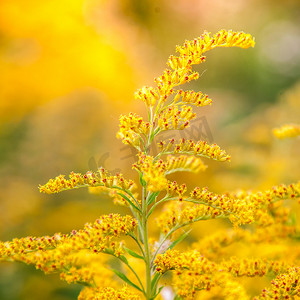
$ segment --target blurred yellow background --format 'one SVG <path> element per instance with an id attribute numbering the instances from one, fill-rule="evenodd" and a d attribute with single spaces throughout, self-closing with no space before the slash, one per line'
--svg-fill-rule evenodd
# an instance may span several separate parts
<path id="1" fill-rule="evenodd" d="M 28 235 L 51 235 L 56 232 L 68 232 L 108 212 L 124 212 L 122 207 L 113 206 L 110 199 L 79 190 L 52 196 L 39 195 L 37 187 L 56 175 L 67 174 L 73 170 L 82 173 L 101 165 L 112 171 L 119 170 L 128 177 L 133 174 L 131 167 L 133 160 L 131 150 L 115 138 L 120 114 L 134 111 L 144 115 L 143 104 L 133 99 L 133 92 L 144 85 L 153 85 L 153 78 L 161 74 L 169 55 L 175 53 L 175 45 L 198 36 L 205 30 L 213 33 L 222 28 L 245 31 L 256 37 L 256 47 L 252 49 L 218 49 L 207 55 L 207 62 L 196 69 L 203 75 L 191 87 L 209 94 L 214 101 L 213 106 L 198 110 L 199 120 L 191 126 L 196 130 L 187 134 L 215 142 L 232 155 L 232 163 L 205 162 L 210 166 L 204 175 L 198 176 L 186 174 L 174 178 L 189 185 L 208 186 L 211 191 L 219 192 L 241 188 L 267 188 L 275 184 L 299 181 L 299 141 L 277 141 L 272 136 L 272 128 L 285 123 L 299 123 L 300 104 L 300 0 L 210 0 L 42 0 L 0 0 L 0 239 L 5 240 Z M 0 265 L 0 299 L 7 300 L 28 299 L 51 299 L 60 300 L 75 299 L 80 288 L 60 282 L 55 274 L 47 277 L 32 267 L 6 263 Z M 212 223 L 210 229 L 201 235 L 206 235 L 222 227 L 223 223 Z M 179 133 L 174 132 L 174 136 L 180 137 Z"/>

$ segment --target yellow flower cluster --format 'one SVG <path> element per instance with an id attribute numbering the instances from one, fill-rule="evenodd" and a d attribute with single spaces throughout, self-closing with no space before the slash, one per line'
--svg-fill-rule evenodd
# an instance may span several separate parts
<path id="1" fill-rule="evenodd" d="M 239 191 L 238 193 L 234 193 L 228 194 L 233 198 L 242 200 L 246 200 L 255 205 L 255 206 L 264 207 L 271 203 L 285 199 L 295 199 L 300 197 L 300 182 L 292 184 L 286 185 L 282 184 L 277 186 L 275 186 L 268 190 L 259 192 L 251 192 Z"/>
<path id="2" fill-rule="evenodd" d="M 224 213 L 218 209 L 213 208 L 209 206 L 198 204 L 182 202 L 172 201 L 165 205 L 163 210 L 160 215 L 156 218 L 156 222 L 160 230 L 165 234 L 166 234 L 173 228 L 177 226 L 183 226 L 202 220 L 212 219 L 218 217 L 224 216 Z"/>
<path id="3" fill-rule="evenodd" d="M 108 269 L 107 256 L 97 254 L 92 252 L 88 250 L 82 250 L 66 256 L 64 260 L 63 269 L 60 274 L 60 279 L 66 281 L 67 283 L 71 283 L 84 282 L 88 284 L 95 284 L 98 286 L 105 286 L 113 283 L 113 272 Z"/>
<path id="4" fill-rule="evenodd" d="M 120 118 L 120 126 L 119 124 L 120 129 L 118 133 L 117 134 L 117 138 L 120 138 L 124 144 L 133 145 L 131 146 L 137 147 L 140 143 L 140 139 L 142 139 L 142 136 L 146 136 L 149 132 L 150 127 L 150 123 L 148 122 L 144 122 L 142 117 L 140 117 L 136 114 L 135 113 L 131 113 L 127 116 L 128 115 L 121 115 Z"/>
<path id="5" fill-rule="evenodd" d="M 217 263 L 210 261 L 202 255 L 196 250 L 181 253 L 175 250 L 168 250 L 163 254 L 158 254 L 155 261 L 156 269 L 159 273 L 164 273 L 171 270 L 175 271 L 173 274 L 173 281 L 179 295 L 185 299 L 194 299 L 196 291 L 203 290 L 209 291 L 214 287 L 219 286 L 226 290 L 226 286 L 232 286 L 232 281 L 234 281 L 234 277 L 246 277 L 263 276 L 267 274 L 277 274 L 284 273 L 292 269 L 289 265 L 282 261 L 269 261 L 265 259 L 244 259 L 233 257 L 228 260 Z M 291 287 L 294 282 L 295 285 L 295 277 L 300 275 L 296 273 L 292 267 L 294 277 L 290 276 L 286 280 L 285 275 L 276 276 L 279 278 L 285 278 L 281 281 L 289 281 L 287 287 Z M 242 290 L 239 286 L 235 286 L 234 291 Z M 285 284 L 276 282 L 277 288 Z M 232 295 L 230 291 L 226 291 L 227 295 Z M 240 299 L 247 299 L 243 290 L 244 298 Z"/>
<path id="6" fill-rule="evenodd" d="M 279 204 L 277 208 L 271 207 L 263 209 L 252 204 L 249 199 L 236 199 L 228 197 L 225 195 L 220 195 L 208 192 L 207 188 L 195 188 L 191 194 L 192 198 L 183 197 L 185 190 L 185 185 L 182 189 L 178 189 L 176 182 L 169 184 L 170 189 L 173 188 L 172 195 L 177 192 L 179 201 L 184 201 L 184 203 L 178 203 L 178 201 L 168 203 L 164 206 L 164 210 L 156 220 L 158 226 L 163 233 L 167 234 L 172 228 L 185 225 L 184 226 L 198 221 L 223 217 L 228 217 L 234 225 L 247 224 L 253 223 L 255 221 L 257 225 L 263 226 L 264 228 L 277 222 L 283 223 L 287 221 L 288 214 L 288 210 Z M 196 202 L 192 200 L 196 198 Z"/>
<path id="7" fill-rule="evenodd" d="M 195 116 L 191 108 L 184 105 L 185 103 L 200 106 L 210 105 L 213 102 L 207 96 L 200 92 L 177 90 L 175 88 L 180 85 L 199 78 L 199 73 L 192 71 L 192 65 L 202 63 L 205 59 L 203 53 L 216 47 L 236 47 L 247 48 L 255 45 L 251 36 L 242 32 L 237 32 L 221 30 L 212 37 L 206 32 L 198 38 L 191 41 L 186 41 L 182 47 L 177 46 L 176 51 L 179 52 L 179 56 L 170 56 L 168 62 L 171 69 L 166 69 L 161 76 L 155 78 L 156 87 L 143 87 L 135 93 L 135 98 L 144 102 L 147 105 L 149 121 L 145 123 L 142 118 L 132 113 L 127 116 L 124 115 L 120 117 L 120 129 L 116 136 L 121 139 L 123 143 L 131 145 L 141 152 L 143 147 L 149 147 L 147 143 L 152 141 L 155 135 L 159 134 L 161 130 L 178 129 L 183 130 Z M 196 145 L 205 147 L 204 151 L 213 152 L 209 153 L 216 156 L 215 160 L 222 160 L 225 153 L 215 145 L 207 147 L 209 145 Z M 175 94 L 172 104 L 164 105 L 170 95 Z M 150 139 L 147 140 L 146 135 L 150 133 Z M 231 158 L 227 156 L 223 159 L 228 160 Z M 155 110 L 152 109 L 156 106 Z"/>
<path id="8" fill-rule="evenodd" d="M 135 98 L 144 102 L 145 102 L 146 106 L 151 107 L 153 107 L 159 99 L 160 97 L 157 91 L 157 90 L 152 87 L 143 87 L 143 88 L 138 90 L 135 94 Z"/>
<path id="9" fill-rule="evenodd" d="M 290 237 L 295 236 L 296 230 L 295 225 L 285 224 L 281 222 L 277 222 L 270 226 L 256 227 L 250 231 L 245 229 L 237 228 L 233 230 L 219 231 L 216 233 L 203 238 L 197 242 L 192 244 L 192 248 L 196 249 L 206 257 L 217 262 L 224 258 L 228 248 L 234 244 L 241 243 L 248 245 L 271 244 L 277 244 L 281 241 Z"/>
<path id="10" fill-rule="evenodd" d="M 242 241 L 248 242 L 247 238 L 251 235 L 249 231 L 244 230 L 240 228 L 236 228 L 233 230 L 226 230 L 219 231 L 215 233 L 205 237 L 191 245 L 192 249 L 196 249 L 206 257 L 211 260 L 218 262 L 223 259 L 224 255 L 225 249 L 235 243 Z"/>
<path id="11" fill-rule="evenodd" d="M 232 275 L 241 277 L 242 276 L 252 277 L 257 276 L 263 276 L 267 274 L 272 272 L 278 274 L 284 272 L 288 269 L 289 265 L 282 261 L 269 261 L 265 259 L 247 259 L 249 258 L 240 259 L 236 257 L 232 257 L 228 260 L 224 261 L 220 264 L 221 269 L 232 274 Z"/>
<path id="12" fill-rule="evenodd" d="M 161 101 L 166 101 L 167 97 L 174 92 L 174 87 L 198 78 L 199 74 L 196 72 L 191 72 L 191 66 L 194 64 L 201 64 L 205 59 L 203 53 L 216 47 L 239 47 L 244 48 L 253 47 L 255 43 L 250 35 L 242 32 L 237 32 L 221 30 L 212 37 L 206 32 L 198 38 L 191 41 L 186 41 L 182 47 L 177 46 L 175 51 L 179 52 L 179 56 L 169 56 L 168 64 L 172 70 L 165 70 L 162 76 L 155 79 L 158 87 L 158 92 L 161 97 Z"/>
<path id="13" fill-rule="evenodd" d="M 133 168 L 136 169 L 143 174 L 143 179 L 147 184 L 147 186 L 148 190 L 153 192 L 158 191 L 165 190 L 168 182 L 165 176 L 166 166 L 166 164 L 161 160 L 154 162 L 153 161 L 154 157 L 146 155 L 142 153 L 139 153 L 139 159 L 137 163 L 133 164 Z"/>
<path id="14" fill-rule="evenodd" d="M 287 124 L 285 125 L 284 125 L 279 128 L 277 128 L 273 129 L 273 133 L 276 137 L 280 139 L 298 137 L 296 136 L 300 136 L 300 125 L 294 124 Z"/>
<path id="15" fill-rule="evenodd" d="M 209 291 L 217 286 L 222 287 L 221 295 L 229 297 L 228 299 L 236 299 L 237 295 L 245 297 L 240 299 L 246 299 L 246 295 L 242 288 L 236 283 L 235 284 L 231 274 L 227 273 L 222 267 L 208 260 L 195 250 L 181 253 L 175 250 L 168 250 L 163 254 L 159 254 L 155 260 L 156 268 L 158 272 L 164 273 L 170 270 L 175 270 L 172 281 L 178 295 L 184 299 L 189 300 L 194 299 L 196 292 L 200 290 L 204 290 Z M 236 298 L 229 298 L 233 296 L 234 294 Z"/>
<path id="16" fill-rule="evenodd" d="M 40 250 L 53 249 L 62 243 L 63 243 L 68 239 L 67 235 L 62 235 L 58 233 L 52 236 L 45 236 L 37 238 L 33 237 L 26 237 L 18 239 L 17 237 L 10 242 L 0 242 L 0 255 L 1 259 L 6 259 L 11 257 L 28 253 Z"/>
<path id="17" fill-rule="evenodd" d="M 156 218 L 156 222 L 161 232 L 168 234 L 172 229 L 176 230 L 182 227 L 198 221 L 223 217 L 228 217 L 235 227 L 242 224 L 249 224 L 255 222 L 257 226 L 257 236 L 249 236 L 245 230 L 242 236 L 237 235 L 241 239 L 246 239 L 250 242 L 258 242 L 267 237 L 286 236 L 295 232 L 295 226 L 284 225 L 288 220 L 289 210 L 283 206 L 282 199 L 287 198 L 300 197 L 299 184 L 292 184 L 288 186 L 282 185 L 278 186 L 266 191 L 257 193 L 251 193 L 241 192 L 234 194 L 223 194 L 221 195 L 209 192 L 207 188 L 202 188 L 197 187 L 190 193 L 190 197 L 183 197 L 186 190 L 185 185 L 180 186 L 175 182 L 168 182 L 167 192 L 170 197 L 165 200 L 172 200 L 165 205 L 161 214 Z M 173 194 L 176 199 L 172 198 Z"/>
<path id="18" fill-rule="evenodd" d="M 195 271 L 192 272 L 188 271 L 184 271 L 182 274 L 173 276 L 174 287 L 176 288 L 176 292 L 181 298 L 185 300 L 204 299 L 230 299 L 249 300 L 249 297 L 246 292 L 242 285 L 234 278 L 230 274 L 223 272 L 213 274 L 204 274 L 200 275 Z"/>
<path id="19" fill-rule="evenodd" d="M 175 92 L 173 88 L 181 84 L 183 84 L 199 78 L 199 74 L 196 72 L 192 72 L 191 74 L 191 67 L 187 65 L 185 67 L 178 69 L 174 69 L 177 71 L 174 71 L 167 69 L 162 73 L 164 74 L 154 79 L 158 87 L 158 91 L 161 97 L 161 101 L 164 102 L 166 101 L 168 96 Z"/>
<path id="20" fill-rule="evenodd" d="M 284 224 L 288 221 L 289 211 L 279 200 L 299 197 L 300 193 L 299 184 L 291 184 L 288 186 L 282 185 L 274 187 L 270 190 L 262 192 L 254 193 L 241 192 L 233 194 L 228 193 L 224 194 L 217 194 L 209 192 L 207 188 L 201 188 L 197 187 L 191 192 L 189 197 L 184 196 L 186 189 L 185 185 L 178 186 L 176 182 L 168 182 L 167 194 L 170 196 L 175 196 L 175 198 L 170 197 L 171 202 L 167 203 L 164 207 L 164 211 L 155 219 L 162 233 L 167 234 L 171 229 L 181 227 L 197 221 L 222 217 L 226 217 L 236 226 L 243 224 L 250 224 L 255 222 L 257 226 L 261 226 L 266 230 L 270 225 L 279 224 Z M 294 227 L 286 226 L 277 232 L 284 234 L 283 229 L 286 231 L 285 235 L 294 232 Z M 272 234 L 272 229 L 269 228 L 269 234 Z M 185 203 L 178 203 L 184 200 Z"/>
<path id="21" fill-rule="evenodd" d="M 120 188 L 124 190 L 131 190 L 134 186 L 134 182 L 131 180 L 128 181 L 124 179 L 122 175 L 117 173 L 115 176 L 109 176 L 107 172 L 101 167 L 97 172 L 93 172 L 89 171 L 84 175 L 77 173 L 71 172 L 67 180 L 64 175 L 60 175 L 53 179 L 51 179 L 44 185 L 39 185 L 40 192 L 49 194 L 54 193 L 58 193 L 62 191 L 76 188 L 87 187 L 103 186 L 107 188 Z"/>
<path id="22" fill-rule="evenodd" d="M 196 117 L 196 113 L 193 113 L 192 108 L 185 105 L 182 105 L 179 110 L 178 106 L 172 106 L 162 111 L 158 116 L 158 123 L 159 127 L 163 130 L 177 129 L 182 130 L 188 127 L 190 121 Z"/>
<path id="23" fill-rule="evenodd" d="M 92 282 L 95 272 L 89 266 L 83 267 L 90 264 L 82 262 L 89 257 L 87 250 L 91 253 L 105 252 L 119 257 L 123 253 L 122 243 L 114 241 L 115 238 L 126 235 L 131 232 L 137 227 L 137 221 L 130 216 L 121 216 L 117 214 L 103 215 L 93 223 L 87 223 L 82 230 L 74 230 L 68 235 L 55 234 L 53 237 L 39 237 L 41 238 L 30 237 L 12 240 L 11 242 L 0 243 L 0 256 L 2 260 L 9 260 L 22 261 L 28 264 L 34 264 L 37 268 L 42 270 L 46 273 L 53 272 L 62 272 L 61 278 L 69 282 L 80 281 Z M 81 263 L 82 267 L 75 267 Z"/>
<path id="24" fill-rule="evenodd" d="M 176 51 L 180 53 L 180 58 L 182 59 L 177 60 L 172 57 L 169 60 L 169 64 L 172 69 L 182 68 L 189 64 L 199 64 L 203 58 L 202 54 L 214 48 L 219 47 L 238 47 L 246 49 L 250 47 L 254 47 L 255 43 L 251 35 L 243 32 L 235 32 L 231 30 L 227 31 L 225 30 L 221 30 L 215 34 L 211 37 L 209 32 L 205 32 L 199 37 L 191 41 L 185 41 L 184 46 L 176 46 Z"/>
<path id="25" fill-rule="evenodd" d="M 254 222 L 254 218 L 255 206 L 251 202 L 246 199 L 236 199 L 226 196 L 225 194 L 221 195 L 209 192 L 207 188 L 202 188 L 196 187 L 190 194 L 191 198 L 197 200 L 197 203 L 205 205 L 210 207 L 213 209 L 215 216 L 223 215 L 228 215 L 231 222 L 235 225 L 245 224 L 249 224 Z"/>
<path id="26" fill-rule="evenodd" d="M 207 96 L 209 95 L 204 94 L 201 92 L 195 92 L 192 90 L 187 91 L 179 90 L 178 90 L 175 95 L 173 102 L 177 104 L 186 103 L 195 105 L 198 107 L 202 106 L 211 105 L 212 104 L 212 100 Z M 181 100 L 183 102 L 179 102 L 180 98 L 181 97 L 182 97 Z"/>
<path id="27" fill-rule="evenodd" d="M 170 270 L 176 270 L 178 275 L 182 271 L 186 269 L 191 270 L 197 270 L 199 274 L 204 273 L 210 274 L 216 271 L 216 265 L 208 260 L 200 254 L 197 250 L 193 250 L 188 252 L 180 252 L 176 250 L 168 250 L 163 254 L 158 254 L 155 260 L 156 270 L 157 272 L 164 273 Z"/>
<path id="28" fill-rule="evenodd" d="M 187 189 L 185 184 L 179 185 L 178 185 L 176 181 L 171 182 L 169 181 L 168 180 L 167 193 L 168 195 L 173 196 L 177 196 L 178 194 L 178 201 L 182 201 L 183 200 L 183 196 Z"/>
<path id="29" fill-rule="evenodd" d="M 78 300 L 112 300 L 116 299 L 121 300 L 140 300 L 141 298 L 133 293 L 126 287 L 121 288 L 123 289 L 117 290 L 111 287 L 93 288 L 85 287 L 81 292 L 78 298 Z"/>
<path id="30" fill-rule="evenodd" d="M 147 184 L 149 191 L 153 192 L 167 190 L 169 194 L 176 192 L 177 194 L 181 194 L 184 192 L 174 183 L 170 184 L 165 176 L 172 173 L 180 171 L 187 171 L 197 173 L 206 169 L 206 167 L 200 159 L 195 157 L 182 155 L 176 157 L 168 154 L 166 161 L 159 159 L 155 162 L 153 157 L 140 153 L 139 154 L 139 160 L 137 163 L 133 164 L 133 168 L 138 170 L 143 174 L 143 178 Z"/>
<path id="31" fill-rule="evenodd" d="M 205 157 L 213 159 L 219 161 L 230 161 L 230 156 L 216 144 L 210 145 L 205 141 L 201 141 L 195 142 L 191 140 L 185 140 L 183 137 L 180 142 L 176 144 L 174 139 L 172 139 L 167 143 L 162 141 L 158 143 L 162 154 L 185 154 Z"/>
<path id="32" fill-rule="evenodd" d="M 201 159 L 193 156 L 189 156 L 181 155 L 177 157 L 170 155 L 168 155 L 166 165 L 166 170 L 165 175 L 175 172 L 182 171 L 187 171 L 197 173 L 201 171 L 205 171 L 207 167 L 208 166 L 204 165 Z"/>
<path id="33" fill-rule="evenodd" d="M 300 294 L 300 268 L 298 267 L 292 267 L 288 269 L 286 274 L 282 274 L 277 276 L 271 283 L 272 285 L 271 289 L 264 289 L 260 296 L 254 298 L 255 300 L 268 299 L 296 299 L 295 297 L 299 298 Z"/>
<path id="34" fill-rule="evenodd" d="M 285 199 L 300 198 L 300 182 L 295 184 L 274 186 L 271 190 L 267 190 L 262 192 L 253 193 L 241 192 L 234 194 L 226 194 L 220 195 L 208 192 L 207 188 L 202 188 L 196 187 L 191 193 L 191 198 L 196 199 L 199 203 L 211 206 L 211 207 L 222 210 L 226 214 L 230 214 L 230 219 L 235 225 L 251 223 L 255 221 L 262 225 L 266 226 L 272 224 L 273 220 L 267 211 L 273 208 L 270 204 Z M 286 211 L 282 209 L 281 213 L 287 215 Z"/>

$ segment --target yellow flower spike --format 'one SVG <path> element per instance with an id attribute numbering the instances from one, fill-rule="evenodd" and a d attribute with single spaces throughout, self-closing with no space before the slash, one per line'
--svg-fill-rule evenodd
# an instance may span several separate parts
<path id="1" fill-rule="evenodd" d="M 155 79 L 161 99 L 160 100 L 159 105 L 165 102 L 170 95 L 174 93 L 174 88 L 180 85 L 199 78 L 198 72 L 192 72 L 190 67 L 194 64 L 199 64 L 206 60 L 202 54 L 216 47 L 236 47 L 245 48 L 254 47 L 255 43 L 251 35 L 239 32 L 220 30 L 218 33 L 211 37 L 210 37 L 209 33 L 205 32 L 200 37 L 190 41 L 185 41 L 184 46 L 176 46 L 176 51 L 179 52 L 179 57 L 172 55 L 169 57 L 168 64 L 172 70 L 166 69 L 163 74 Z M 202 106 L 200 100 L 199 106 Z"/>
<path id="2" fill-rule="evenodd" d="M 189 63 L 192 64 L 199 63 L 197 59 L 202 56 L 202 54 L 214 48 L 219 47 L 238 47 L 246 49 L 250 47 L 254 47 L 255 43 L 254 40 L 250 34 L 246 34 L 243 32 L 235 32 L 231 30 L 227 31 L 225 30 L 220 30 L 220 31 L 211 37 L 210 38 L 210 33 L 206 32 L 199 37 L 191 41 L 186 41 L 182 47 L 178 46 L 176 49 L 180 54 L 182 56 L 186 55 L 190 59 Z"/>
<path id="3" fill-rule="evenodd" d="M 259 276 L 263 276 L 268 273 L 272 273 L 278 274 L 287 271 L 290 265 L 283 261 L 277 261 L 275 262 L 271 260 L 264 259 L 242 258 L 232 257 L 228 260 L 220 262 L 220 268 L 225 271 L 232 273 L 232 275 L 240 277 L 245 276 L 250 277 Z"/>
<path id="4" fill-rule="evenodd" d="M 176 250 L 168 250 L 163 254 L 158 254 L 154 262 L 156 266 L 156 270 L 161 273 L 164 273 L 169 270 L 178 270 L 178 271 L 186 269 L 193 270 L 197 269 L 199 273 L 204 272 L 211 273 L 216 271 L 216 267 L 214 263 L 211 262 L 204 257 L 196 250 L 185 252 L 180 252 Z"/>
<path id="5" fill-rule="evenodd" d="M 222 162 L 226 161 L 230 161 L 230 156 L 216 144 L 210 145 L 203 141 L 196 142 L 189 140 L 182 139 L 179 143 L 175 144 L 175 139 L 171 139 L 168 144 L 161 142 L 158 144 L 160 148 L 160 155 L 165 154 L 183 154 L 199 156 L 210 158 L 214 160 L 220 161 Z"/>
<path id="6" fill-rule="evenodd" d="M 143 172 L 143 179 L 146 181 L 149 191 L 154 192 L 158 191 L 165 190 L 167 186 L 167 179 L 166 179 L 164 174 L 165 174 L 166 165 L 161 160 L 157 161 L 159 162 L 153 163 L 153 158 L 152 156 L 148 156 L 142 153 L 139 153 L 139 159 L 138 163 L 134 164 L 132 168 L 139 170 L 142 174 Z"/>
<path id="7" fill-rule="evenodd" d="M 172 187 L 165 177 L 167 175 L 175 172 L 184 171 L 196 172 L 205 171 L 206 167 L 201 160 L 202 159 L 182 155 L 178 157 L 168 156 L 166 162 L 160 159 L 153 163 L 153 157 L 145 155 L 140 152 L 138 163 L 134 164 L 133 167 L 143 173 L 143 178 L 146 182 L 150 191 L 154 192 L 159 191 L 167 190 L 169 194 L 172 190 Z M 177 186 L 173 188 L 178 192 L 179 191 L 180 196 L 184 193 L 185 189 L 178 189 Z"/>
<path id="8" fill-rule="evenodd" d="M 278 128 L 273 129 L 273 133 L 277 138 L 282 139 L 288 138 L 292 138 L 300 136 L 300 125 L 296 124 L 286 124 L 288 125 L 284 125 Z"/>
<path id="9" fill-rule="evenodd" d="M 78 298 L 78 300 L 111 300 L 115 299 L 122 300 L 140 300 L 141 298 L 130 291 L 128 287 L 124 287 L 121 289 L 117 290 L 113 288 L 109 287 L 95 288 L 85 287 L 81 292 Z"/>
<path id="10" fill-rule="evenodd" d="M 195 92 L 192 90 L 188 91 L 178 90 L 174 98 L 174 102 L 177 103 L 182 96 L 182 102 L 195 105 L 199 107 L 202 106 L 210 105 L 212 104 L 212 100 L 206 95 L 201 92 Z"/>
<path id="11" fill-rule="evenodd" d="M 54 236 L 50 237 L 47 236 L 38 238 L 32 237 L 23 238 L 4 243 L 0 242 L 0 258 L 9 258 L 17 260 L 21 259 L 23 254 L 26 254 L 37 251 L 39 255 L 31 257 L 32 261 L 31 263 L 35 263 L 35 260 L 55 260 L 55 256 L 59 255 L 59 251 L 65 254 L 87 248 L 95 252 L 101 252 L 110 247 L 112 239 L 112 237 L 116 238 L 127 234 L 131 232 L 137 227 L 137 221 L 130 216 L 123 217 L 117 214 L 103 215 L 92 224 L 90 222 L 85 225 L 84 230 L 74 230 L 68 235 L 55 234 Z M 57 249 L 57 253 L 55 251 L 47 253 L 47 249 Z M 48 259 L 45 259 L 44 255 L 49 255 Z"/>
<path id="12" fill-rule="evenodd" d="M 104 252 L 118 257 L 123 254 L 123 242 L 113 241 L 115 239 L 130 233 L 136 228 L 137 222 L 130 216 L 122 217 L 116 214 L 112 215 L 102 216 L 92 224 L 90 223 L 86 224 L 83 230 L 74 230 L 68 235 L 55 234 L 53 237 L 43 237 L 39 238 L 31 237 L 20 239 L 14 239 L 12 242 L 0 243 L 0 256 L 2 260 L 8 260 L 21 261 L 27 264 L 32 264 L 46 273 L 60 272 L 61 279 L 65 280 L 69 283 L 85 282 L 87 284 L 93 284 L 102 276 L 108 275 L 104 265 L 104 259 L 97 253 Z M 105 283 L 109 282 L 108 278 L 104 278 L 101 282 Z"/>
<path id="13" fill-rule="evenodd" d="M 124 144 L 128 144 L 137 147 L 140 145 L 140 140 L 141 138 L 149 133 L 150 126 L 150 122 L 144 122 L 142 117 L 139 117 L 137 114 L 131 113 L 128 115 L 121 115 L 120 118 L 120 126 L 119 124 L 120 129 L 118 133 L 117 134 L 117 138 L 120 138 Z"/>
<path id="14" fill-rule="evenodd" d="M 219 216 L 229 216 L 229 220 L 236 226 L 242 224 L 249 224 L 255 222 L 255 213 L 258 208 L 248 199 L 235 199 L 226 195 L 227 194 L 220 195 L 209 192 L 207 188 L 202 188 L 196 187 L 190 194 L 191 198 L 197 200 L 198 203 L 205 205 L 214 210 L 212 215 Z"/>
<path id="15" fill-rule="evenodd" d="M 160 97 L 157 90 L 151 87 L 143 87 L 143 88 L 138 90 L 135 94 L 135 98 L 139 100 L 142 100 L 147 106 L 152 107 L 154 106 L 159 99 Z"/>
<path id="16" fill-rule="evenodd" d="M 300 296 L 300 267 L 290 267 L 286 273 L 279 275 L 271 281 L 272 288 L 264 289 L 260 296 L 254 298 L 255 300 L 268 299 L 294 299 Z"/>
<path id="17" fill-rule="evenodd" d="M 235 292 L 235 299 L 237 296 L 236 292 L 243 291 L 240 286 L 236 286 L 237 290 L 232 290 L 233 285 L 230 283 L 235 280 L 233 276 L 245 276 L 250 277 L 257 276 L 261 276 L 272 273 L 278 274 L 279 273 L 288 271 L 293 274 L 287 279 L 284 278 L 284 282 L 290 282 L 286 286 L 290 286 L 294 279 L 300 274 L 296 274 L 295 269 L 289 267 L 289 265 L 284 262 L 278 262 L 268 261 L 264 259 L 244 259 L 233 257 L 230 259 L 219 264 L 214 263 L 210 261 L 202 255 L 196 250 L 181 253 L 175 250 L 168 250 L 163 254 L 159 254 L 155 260 L 156 270 L 162 274 L 170 270 L 174 270 L 174 284 L 178 294 L 185 299 L 194 299 L 195 293 L 199 290 L 205 290 L 209 291 L 218 286 L 222 288 L 226 296 L 233 295 Z M 242 299 L 248 299 L 245 293 Z M 285 283 L 280 285 L 285 286 Z"/>
<path id="18" fill-rule="evenodd" d="M 99 168 L 98 172 L 93 172 L 89 171 L 84 175 L 77 173 L 72 172 L 69 176 L 70 179 L 65 179 L 64 175 L 57 176 L 56 178 L 50 180 L 44 185 L 40 185 L 39 188 L 40 192 L 49 194 L 54 193 L 58 193 L 62 191 L 67 190 L 84 187 L 89 187 L 102 186 L 108 188 L 113 188 L 118 187 L 122 189 L 128 190 L 130 191 L 134 187 L 134 183 L 132 180 L 126 181 L 120 173 L 115 176 L 109 176 L 107 172 L 103 168 Z"/>
<path id="19" fill-rule="evenodd" d="M 182 227 L 199 221 L 218 218 L 229 218 L 235 226 L 240 224 L 251 223 L 255 220 L 253 216 L 254 212 L 251 210 L 247 213 L 241 211 L 242 207 L 240 204 L 234 204 L 231 202 L 224 199 L 214 197 L 214 200 L 206 201 L 199 201 L 199 203 L 191 203 L 190 199 L 186 198 L 179 198 L 177 199 L 182 202 L 173 201 L 166 204 L 162 213 L 156 218 L 156 222 L 161 231 L 165 234 L 169 233 L 173 229 L 178 226 Z M 241 204 L 245 206 L 245 203 Z"/>
<path id="20" fill-rule="evenodd" d="M 181 201 L 183 200 L 183 196 L 185 193 L 187 189 L 185 184 L 183 184 L 179 186 L 176 181 L 171 182 L 169 181 L 168 180 L 167 193 L 168 195 L 173 196 L 175 195 L 176 197 L 178 194 L 178 200 Z"/>
<path id="21" fill-rule="evenodd" d="M 183 171 L 187 171 L 197 173 L 201 171 L 205 171 L 207 167 L 208 166 L 204 165 L 201 159 L 196 157 L 190 156 L 181 155 L 177 157 L 169 155 L 167 158 L 167 168 L 166 174 L 169 174 L 174 172 Z"/>
<path id="22" fill-rule="evenodd" d="M 271 203 L 285 199 L 296 199 L 300 197 L 300 182 L 288 185 L 281 185 L 272 187 L 272 189 L 267 190 L 259 192 L 246 192 L 232 193 L 228 195 L 231 197 L 237 199 L 245 199 L 251 203 L 258 208 L 262 208 L 267 206 Z"/>
<path id="23" fill-rule="evenodd" d="M 161 131 L 166 130 L 179 129 L 181 130 L 187 127 L 190 121 L 196 117 L 196 114 L 191 111 L 193 110 L 189 107 L 184 105 L 179 108 L 178 106 L 173 106 L 169 108 L 162 111 L 158 116 L 158 124 L 161 129 Z"/>

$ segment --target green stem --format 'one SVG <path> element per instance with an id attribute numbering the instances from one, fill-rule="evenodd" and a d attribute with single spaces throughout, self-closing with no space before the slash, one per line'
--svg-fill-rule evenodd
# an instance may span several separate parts
<path id="1" fill-rule="evenodd" d="M 178 197 L 175 197 L 173 198 L 168 195 L 166 196 L 162 199 L 156 202 L 151 208 L 148 213 L 147 217 L 149 218 L 149 217 L 157 206 L 161 203 L 171 200 L 178 200 Z"/>
<path id="2" fill-rule="evenodd" d="M 145 269 L 146 275 L 146 299 L 149 300 L 151 299 L 151 293 L 152 295 L 151 286 L 151 272 L 150 259 L 151 261 L 150 253 L 148 235 L 148 231 L 147 204 L 147 199 L 146 197 L 147 191 L 146 187 L 143 187 L 142 204 L 142 228 L 144 243 L 145 264 L 146 270 Z"/>

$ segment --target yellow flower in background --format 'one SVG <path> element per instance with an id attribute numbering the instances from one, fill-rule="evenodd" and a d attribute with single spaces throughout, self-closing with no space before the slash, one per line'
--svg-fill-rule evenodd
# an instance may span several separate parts
<path id="1" fill-rule="evenodd" d="M 294 124 L 286 124 L 288 125 L 284 125 L 278 128 L 273 129 L 273 133 L 276 137 L 280 139 L 291 138 L 300 136 L 300 125 Z"/>
<path id="2" fill-rule="evenodd" d="M 94 88 L 102 91 L 113 101 L 128 102 L 131 98 L 135 76 L 134 64 L 128 62 L 134 60 L 123 42 L 125 37 L 117 34 L 113 35 L 113 31 L 108 35 L 106 31 L 112 24 L 107 21 L 102 31 L 92 26 L 92 1 L 84 0 L 69 0 L 65 1 L 51 0 L 40 1 L 36 0 L 25 1 L 13 0 L 3 0 L 0 4 L 0 30 L 1 34 L 0 57 L 0 118 L 2 122 L 11 118 L 18 119 L 38 105 L 80 90 Z M 105 8 L 106 1 L 101 1 L 97 4 Z"/>

